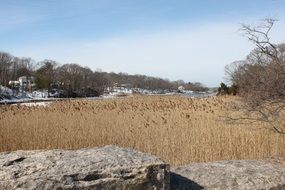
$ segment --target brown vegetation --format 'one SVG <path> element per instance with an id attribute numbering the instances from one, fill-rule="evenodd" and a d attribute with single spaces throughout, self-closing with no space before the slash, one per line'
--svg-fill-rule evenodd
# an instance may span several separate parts
<path id="1" fill-rule="evenodd" d="M 84 147 L 91 147 L 109 144 L 135 148 L 139 150 L 159 156 L 169 163 L 176 165 L 187 164 L 191 162 L 202 162 L 227 159 L 256 159 L 270 156 L 285 155 L 285 136 L 263 129 L 265 124 L 257 123 L 253 125 L 231 124 L 225 123 L 219 116 L 226 114 L 226 110 L 233 99 L 226 97 L 216 97 L 197 99 L 169 96 L 137 96 L 127 98 L 103 100 L 69 100 L 62 102 L 55 102 L 46 107 L 4 106 L 0 106 L 0 151 L 8 151 L 20 149 L 50 149 L 55 148 L 74 149 Z"/>
<path id="2" fill-rule="evenodd" d="M 239 112 L 243 110 L 243 116 L 239 118 L 232 118 L 235 119 L 245 119 L 253 121 L 256 120 L 266 122 L 271 125 L 271 128 L 276 132 L 285 135 L 285 119 L 284 115 L 285 109 L 285 46 L 284 42 L 276 45 L 271 42 L 269 34 L 276 20 L 272 19 L 267 19 L 255 26 L 243 25 L 242 30 L 245 36 L 257 47 L 249 54 L 245 60 L 241 61 L 237 61 L 231 64 L 226 67 L 226 73 L 236 92 L 242 99 L 244 103 L 240 106 L 235 106 Z M 230 89 L 225 89 L 228 94 Z"/>

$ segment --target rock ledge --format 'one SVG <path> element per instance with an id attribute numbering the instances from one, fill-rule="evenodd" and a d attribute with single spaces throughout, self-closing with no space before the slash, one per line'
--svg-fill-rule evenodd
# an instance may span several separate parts
<path id="1" fill-rule="evenodd" d="M 163 162 L 156 157 L 129 149 L 121 148 L 113 146 L 107 146 L 100 148 L 94 148 L 82 149 L 74 151 L 65 150 L 27 151 L 20 151 L 0 153 L 0 189 L 169 189 L 169 165 Z"/>
<path id="2" fill-rule="evenodd" d="M 40 189 L 93 189 L 97 190 L 102 189 L 122 190 L 120 189 L 167 190 L 171 189 L 178 190 L 222 189 L 220 190 L 233 189 L 237 190 L 252 189 L 285 190 L 285 158 L 280 158 L 261 160 L 243 160 L 221 161 L 209 163 L 196 163 L 170 169 L 169 165 L 165 163 L 156 157 L 130 149 L 113 146 L 106 146 L 99 148 L 89 148 L 77 150 L 44 150 L 8 152 L 0 153 L 0 189 Z"/>
<path id="3" fill-rule="evenodd" d="M 223 161 L 208 163 L 197 163 L 171 169 L 171 185 L 172 189 L 186 190 L 191 189 L 219 189 L 224 190 L 229 189 L 242 190 L 246 189 L 251 190 L 259 189 L 268 190 L 285 190 L 285 167 L 281 163 L 281 159 L 279 160 L 241 160 Z"/>

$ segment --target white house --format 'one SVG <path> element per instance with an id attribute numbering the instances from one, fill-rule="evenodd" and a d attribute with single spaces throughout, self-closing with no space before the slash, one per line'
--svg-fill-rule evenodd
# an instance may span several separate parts
<path id="1" fill-rule="evenodd" d="M 20 87 L 34 87 L 35 85 L 35 77 L 29 76 L 21 76 L 23 77 L 19 77 L 19 79 L 18 79 Z"/>
<path id="2" fill-rule="evenodd" d="M 29 76 L 21 76 L 23 77 L 19 77 L 18 81 L 9 81 L 9 85 L 15 88 L 25 89 L 24 88 L 30 89 L 34 87 L 35 85 L 35 77 Z"/>
<path id="3" fill-rule="evenodd" d="M 178 89 L 179 92 L 184 92 L 185 91 L 185 87 L 183 86 L 179 86 Z"/>
<path id="4" fill-rule="evenodd" d="M 20 82 L 18 81 L 9 81 L 9 85 L 15 87 L 19 87 L 20 86 Z"/>

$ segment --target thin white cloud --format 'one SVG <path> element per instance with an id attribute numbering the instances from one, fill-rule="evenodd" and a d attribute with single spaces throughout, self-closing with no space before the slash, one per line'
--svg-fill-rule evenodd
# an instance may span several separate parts
<path id="1" fill-rule="evenodd" d="M 26 26 L 29 24 L 36 22 L 42 19 L 43 17 L 44 16 L 40 14 L 36 14 L 29 11 L 23 7 L 15 6 L 11 5 L 7 5 L 5 6 L 0 6 L 0 32 L 5 32 L 19 27 Z"/>

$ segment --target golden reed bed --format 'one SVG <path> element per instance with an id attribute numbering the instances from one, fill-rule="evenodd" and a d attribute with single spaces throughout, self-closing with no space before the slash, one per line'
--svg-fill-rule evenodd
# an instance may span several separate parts
<path id="1" fill-rule="evenodd" d="M 193 162 L 204 162 L 216 160 L 243 159 L 257 159 L 272 156 L 285 155 L 285 137 L 267 130 L 256 129 L 262 125 L 248 126 L 240 124 L 228 124 L 221 120 L 220 116 L 227 114 L 226 109 L 232 98 L 215 97 L 199 99 L 171 96 L 138 96 L 121 99 L 97 100 L 73 100 L 53 103 L 46 107 L 4 106 L 0 106 L 0 151 L 8 151 L 22 149 L 52 149 L 56 148 L 71 149 L 99 146 L 110 144 L 118 145 L 124 147 L 130 147 L 159 156 L 166 161 L 174 165 L 181 165 Z"/>

